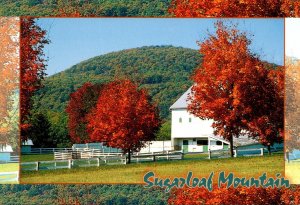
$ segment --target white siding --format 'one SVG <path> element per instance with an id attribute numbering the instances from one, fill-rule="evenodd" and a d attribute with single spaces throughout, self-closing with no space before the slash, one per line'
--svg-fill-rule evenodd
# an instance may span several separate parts
<path id="1" fill-rule="evenodd" d="M 148 142 L 146 143 L 146 147 L 142 148 L 140 151 L 140 153 L 158 152 L 164 151 L 168 151 L 173 150 L 173 147 L 171 146 L 171 142 L 170 140 L 168 141 L 154 141 Z"/>
<path id="2" fill-rule="evenodd" d="M 171 138 L 190 138 L 203 137 L 207 137 L 213 135 L 213 128 L 211 127 L 213 120 L 202 120 L 199 118 L 189 113 L 188 113 L 186 109 L 182 109 L 178 110 L 172 110 L 172 117 Z M 180 123 L 180 119 L 181 117 L 182 121 Z M 188 120 L 191 119 L 191 122 Z"/>

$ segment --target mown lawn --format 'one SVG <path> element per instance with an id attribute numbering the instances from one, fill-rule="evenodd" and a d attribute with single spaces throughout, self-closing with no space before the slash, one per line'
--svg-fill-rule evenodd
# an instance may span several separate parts
<path id="1" fill-rule="evenodd" d="M 19 163 L 10 163 L 6 164 L 0 164 L 0 172 L 14 172 L 19 170 Z"/>
<path id="2" fill-rule="evenodd" d="M 54 160 L 54 154 L 32 154 L 28 155 L 21 155 L 21 162 L 28 162 L 43 161 L 50 161 Z"/>
<path id="3" fill-rule="evenodd" d="M 124 165 L 105 165 L 98 167 L 79 168 L 55 170 L 31 171 L 22 171 L 21 179 L 21 183 L 144 183 L 143 180 L 144 175 L 149 171 L 153 171 L 156 176 L 163 178 L 185 177 L 189 171 L 193 172 L 194 176 L 201 177 L 208 177 L 211 172 L 214 172 L 217 176 L 219 172 L 224 171 L 227 173 L 232 172 L 237 176 L 242 177 L 257 177 L 266 172 L 269 177 L 275 177 L 276 173 L 284 174 L 284 162 L 282 154 L 275 154 L 271 156 L 255 157 L 244 157 L 220 159 L 214 159 L 210 160 L 206 159 L 204 155 L 186 155 L 184 160 L 135 163 Z M 22 162 L 29 161 L 38 161 L 29 159 L 32 158 L 43 158 L 49 160 L 48 156 L 35 156 L 30 155 L 26 156 L 22 156 Z"/>
<path id="4" fill-rule="evenodd" d="M 285 174 L 287 179 L 289 179 L 290 183 L 293 184 L 300 184 L 300 160 L 296 162 L 285 163 Z"/>
<path id="5" fill-rule="evenodd" d="M 19 163 L 9 163 L 7 164 L 0 164 L 0 173 L 7 172 L 14 172 L 19 171 Z M 12 175 L 0 175 L 0 184 L 16 184 L 19 182 L 16 180 L 11 180 L 11 177 L 15 177 L 16 175 L 14 174 Z"/>

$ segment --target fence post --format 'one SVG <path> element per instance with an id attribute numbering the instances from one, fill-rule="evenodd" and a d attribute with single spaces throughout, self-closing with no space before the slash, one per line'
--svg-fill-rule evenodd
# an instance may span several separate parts
<path id="1" fill-rule="evenodd" d="M 265 155 L 264 154 L 264 148 L 260 148 L 261 150 L 261 156 Z"/>
<path id="2" fill-rule="evenodd" d="M 137 164 L 139 161 L 139 157 L 137 157 L 136 160 Z M 139 156 L 139 152 L 138 151 L 136 155 Z"/>
<path id="3" fill-rule="evenodd" d="M 99 168 L 100 164 L 100 160 L 101 159 L 97 158 L 97 165 Z"/>
<path id="4" fill-rule="evenodd" d="M 68 168 L 71 169 L 72 162 L 71 161 L 73 160 L 69 159 L 68 162 Z"/>
<path id="5" fill-rule="evenodd" d="M 208 159 L 211 159 L 211 150 L 209 148 L 208 153 Z"/>
<path id="6" fill-rule="evenodd" d="M 233 150 L 234 152 L 234 157 L 237 157 L 237 150 Z"/>
<path id="7" fill-rule="evenodd" d="M 36 162 L 36 171 L 40 170 L 39 169 L 39 162 Z"/>
<path id="8" fill-rule="evenodd" d="M 169 151 L 167 151 L 167 160 L 169 160 Z"/>
<path id="9" fill-rule="evenodd" d="M 153 151 L 152 153 L 153 161 L 155 161 L 155 156 Z"/>

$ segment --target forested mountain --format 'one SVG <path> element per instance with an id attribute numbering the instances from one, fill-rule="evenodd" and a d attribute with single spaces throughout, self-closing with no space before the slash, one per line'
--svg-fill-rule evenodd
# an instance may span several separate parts
<path id="1" fill-rule="evenodd" d="M 19 205 L 24 204 L 29 205 L 40 204 L 38 205 L 62 204 L 107 204 L 124 205 L 128 204 L 133 205 L 154 205 L 152 204 L 162 205 L 167 204 L 167 199 L 169 195 L 162 190 L 157 188 L 147 189 L 140 185 L 29 185 L 23 184 L 25 185 L 0 185 L 0 204 L 13 205 Z"/>
<path id="2" fill-rule="evenodd" d="M 169 108 L 182 93 L 191 85 L 190 76 L 194 68 L 200 63 L 201 57 L 196 50 L 169 46 L 155 46 L 151 47 L 144 47 L 120 51 L 98 56 L 82 62 L 64 71 L 47 78 L 42 89 L 38 93 L 36 103 L 37 109 L 57 111 L 61 112 L 65 110 L 66 103 L 69 98 L 69 94 L 73 92 L 85 82 L 100 83 L 104 83 L 119 77 L 128 77 L 140 83 L 142 87 L 147 89 L 155 102 L 159 105 L 161 117 L 166 119 L 169 114 Z"/>
<path id="3" fill-rule="evenodd" d="M 0 16 L 50 16 L 69 15 L 92 16 L 164 16 L 168 15 L 168 8 L 170 4 L 171 0 L 103 0 L 77 0 L 73 1 L 57 0 L 20 0 L 22 1 L 14 0 L 0 0 Z"/>
<path id="4" fill-rule="evenodd" d="M 169 108 L 191 84 L 190 77 L 193 71 L 201 62 L 201 56 L 196 50 L 179 47 L 167 46 L 151 46 L 118 51 L 95 57 L 79 63 L 64 71 L 51 76 L 47 77 L 44 83 L 44 87 L 38 91 L 34 99 L 34 106 L 33 113 L 40 113 L 47 114 L 51 125 L 50 131 L 47 134 L 48 138 L 53 138 L 54 144 L 63 144 L 69 140 L 64 140 L 68 134 L 66 128 L 67 120 L 65 112 L 66 105 L 69 99 L 69 95 L 73 92 L 85 82 L 100 83 L 108 82 L 116 78 L 129 78 L 139 83 L 141 87 L 147 89 L 153 101 L 158 104 L 161 116 L 163 120 L 168 120 L 170 115 Z M 170 123 L 166 123 L 167 129 L 164 130 L 170 130 Z M 39 127 L 34 129 L 40 130 Z"/>

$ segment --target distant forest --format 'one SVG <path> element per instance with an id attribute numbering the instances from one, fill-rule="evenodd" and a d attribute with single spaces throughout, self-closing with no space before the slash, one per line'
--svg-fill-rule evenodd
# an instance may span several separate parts
<path id="1" fill-rule="evenodd" d="M 92 58 L 79 63 L 64 71 L 51 76 L 47 77 L 44 83 L 44 87 L 38 91 L 34 97 L 34 106 L 32 110 L 32 130 L 45 131 L 41 133 L 32 132 L 30 138 L 33 139 L 37 147 L 50 146 L 66 147 L 70 145 L 67 128 L 67 116 L 65 112 L 66 105 L 69 99 L 69 95 L 86 82 L 97 83 L 105 83 L 117 78 L 129 78 L 148 90 L 152 100 L 158 104 L 160 115 L 164 123 L 158 135 L 158 140 L 167 139 L 170 134 L 170 113 L 169 108 L 192 84 L 190 77 L 194 70 L 201 62 L 201 56 L 197 50 L 179 47 L 167 46 L 150 46 L 146 47 L 136 48 L 114 52 Z"/>
<path id="2" fill-rule="evenodd" d="M 82 204 L 126 205 L 163 205 L 167 204 L 167 199 L 169 195 L 162 190 L 157 188 L 149 189 L 143 188 L 143 185 L 27 185 L 0 185 L 0 204 L 11 205 L 22 205 L 20 204 L 32 205 L 37 204 L 42 205 L 59 204 L 57 205 L 69 204 L 73 204 L 77 203 Z"/>
<path id="3" fill-rule="evenodd" d="M 0 0 L 0 16 L 62 16 L 66 15 L 71 16 L 78 16 L 80 13 L 80 16 L 154 16 L 168 16 L 168 8 L 170 4 L 171 0 L 102 0 L 76 0 L 72 1 L 64 0 L 20 0 L 22 1 L 14 0 Z"/>

